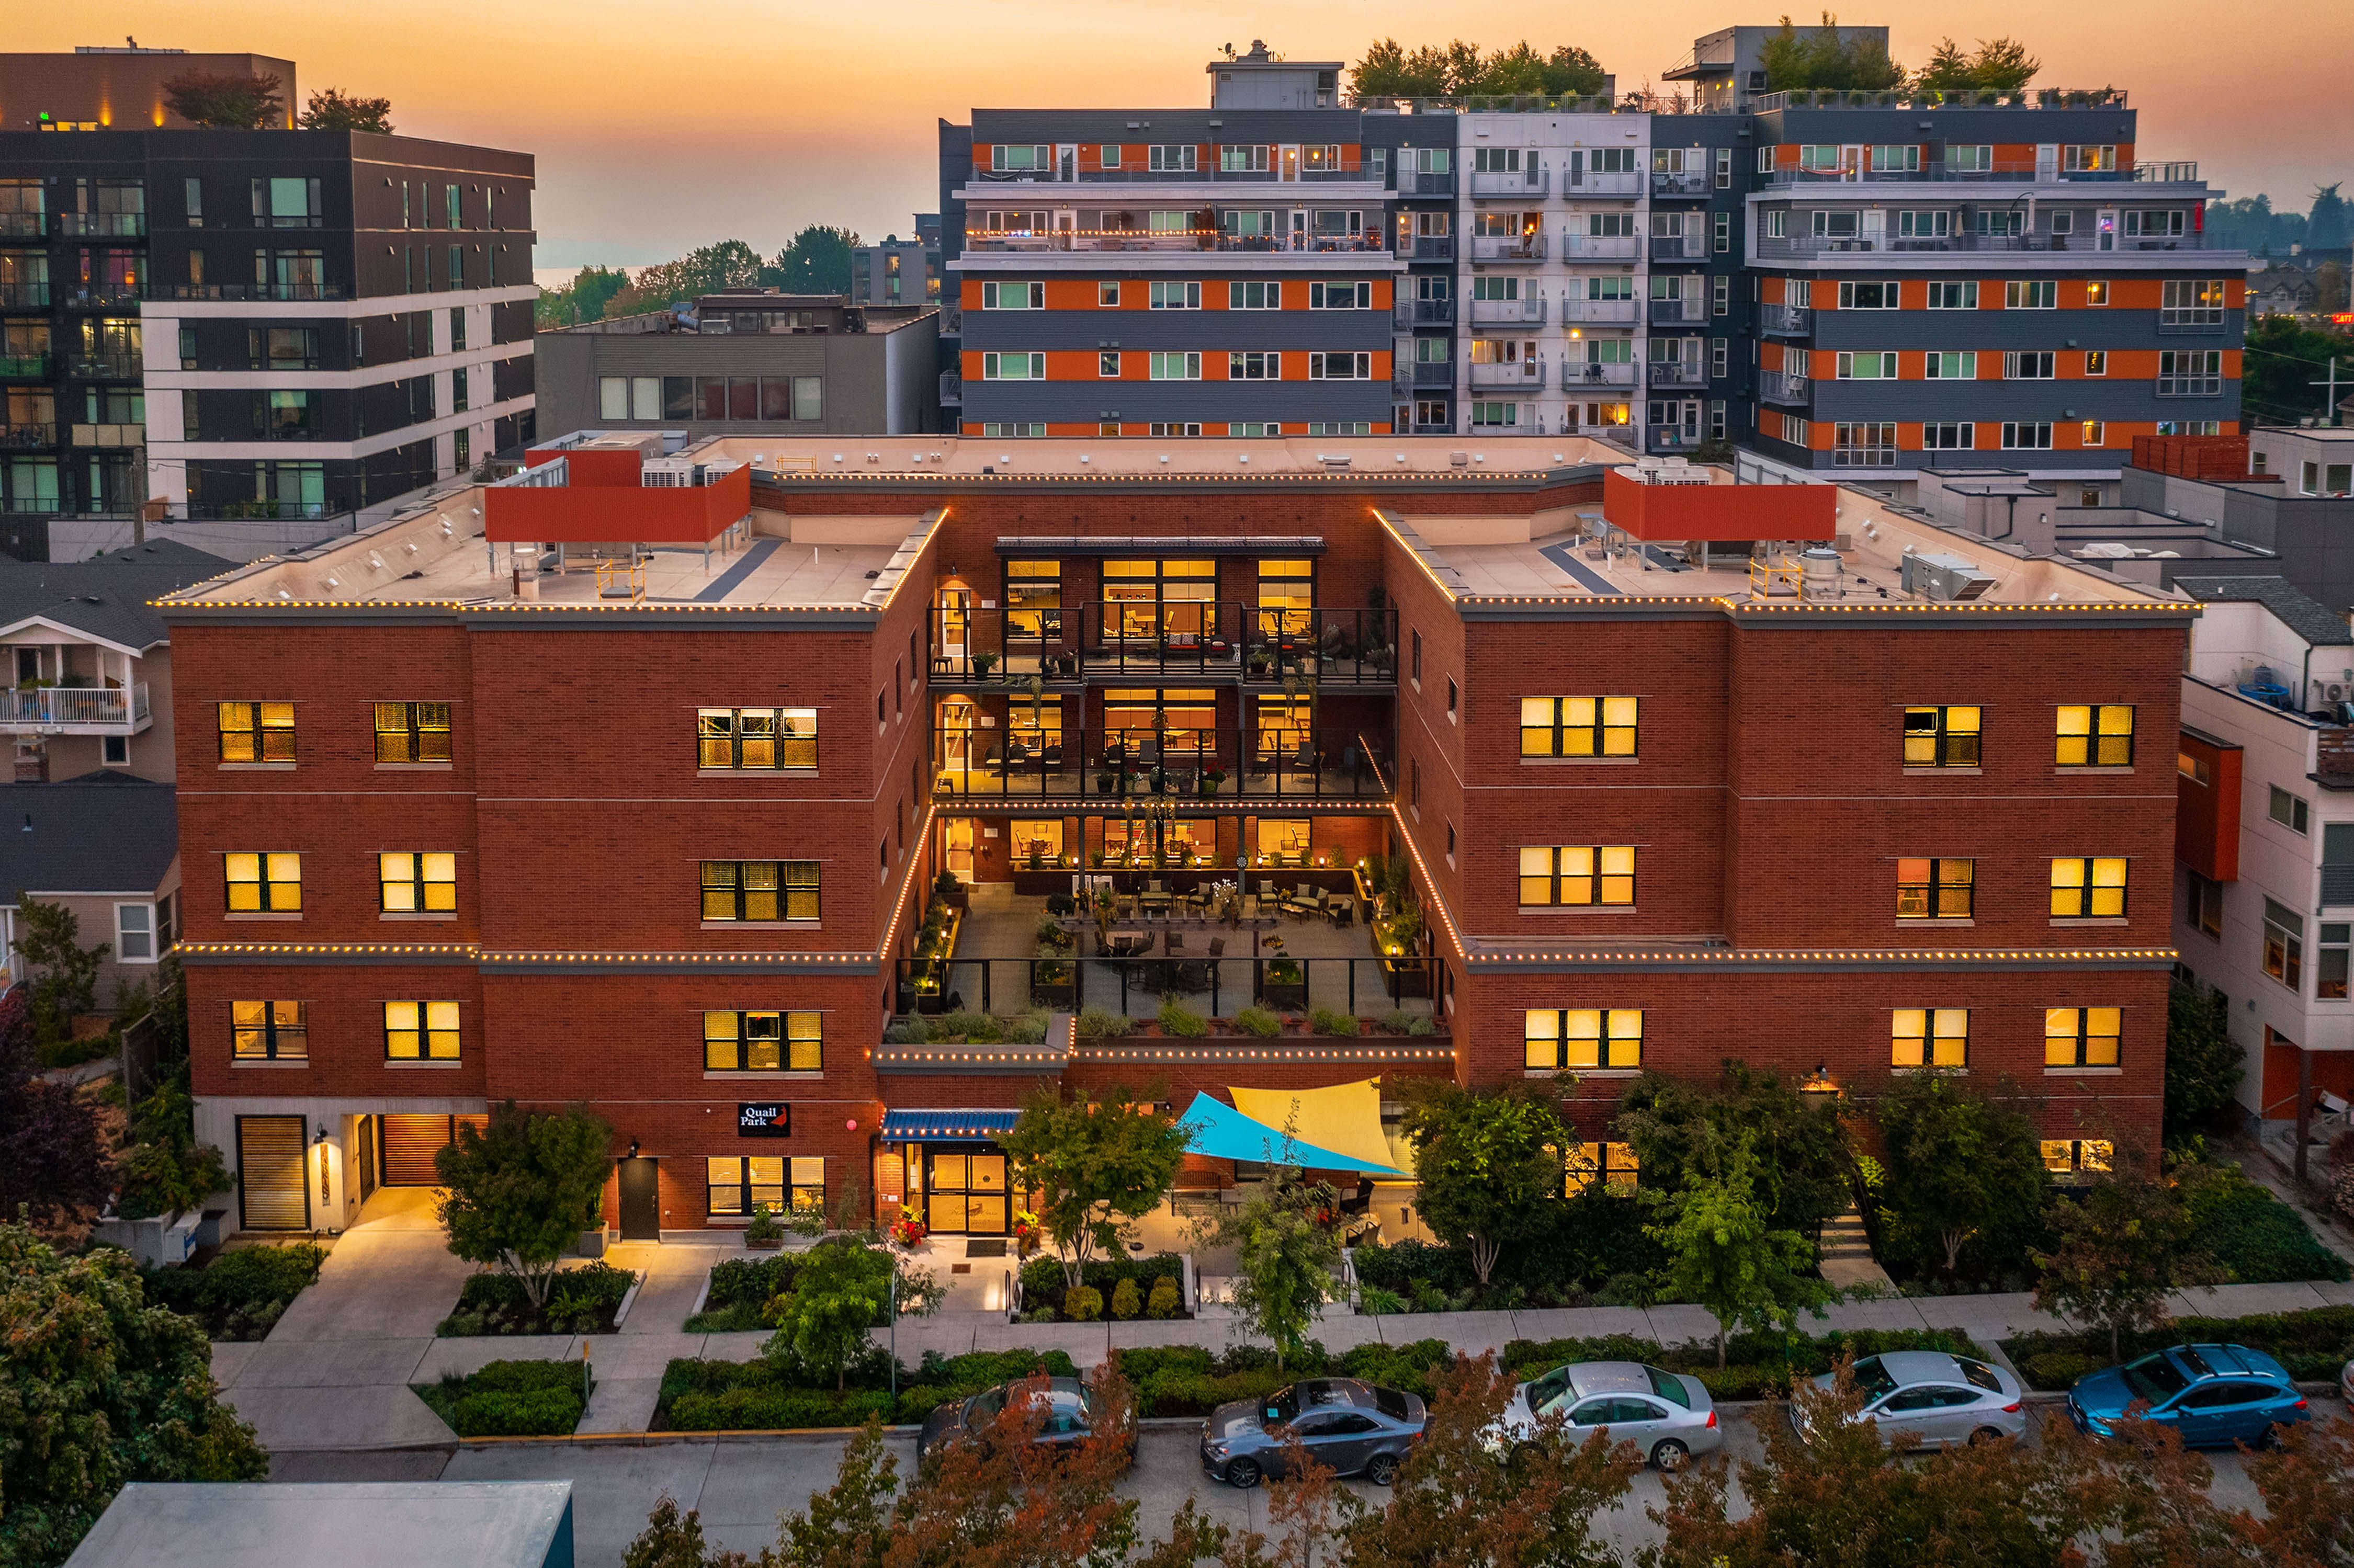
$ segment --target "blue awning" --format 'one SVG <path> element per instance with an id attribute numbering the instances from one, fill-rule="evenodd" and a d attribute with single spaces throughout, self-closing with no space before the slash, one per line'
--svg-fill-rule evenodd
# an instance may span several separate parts
<path id="1" fill-rule="evenodd" d="M 886 1110 L 880 1130 L 880 1139 L 886 1142 L 993 1139 L 1012 1130 L 1019 1116 L 1018 1110 L 991 1108 L 910 1108 Z"/>
<path id="2" fill-rule="evenodd" d="M 1252 1118 L 1204 1093 L 1198 1093 L 1181 1119 L 1189 1129 L 1188 1151 L 1206 1157 L 1272 1163 L 1284 1149 L 1284 1132 Z M 1403 1177 L 1407 1173 L 1392 1167 L 1294 1140 L 1289 1149 L 1292 1162 L 1303 1169 L 1364 1171 L 1373 1174 Z"/>

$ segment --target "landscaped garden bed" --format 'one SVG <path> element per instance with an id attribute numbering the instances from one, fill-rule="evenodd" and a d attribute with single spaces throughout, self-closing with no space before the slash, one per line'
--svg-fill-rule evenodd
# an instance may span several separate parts
<path id="1" fill-rule="evenodd" d="M 762 1322 L 761 1310 L 777 1297 L 789 1291 L 804 1257 L 801 1253 L 781 1252 L 763 1258 L 729 1258 L 713 1266 L 703 1308 L 684 1320 L 682 1330 L 692 1333 L 749 1331 L 773 1326 Z"/>
<path id="2" fill-rule="evenodd" d="M 544 1309 L 535 1310 L 521 1278 L 503 1273 L 481 1273 L 467 1278 L 457 1307 L 436 1329 L 440 1337 L 472 1337 L 504 1335 L 610 1333 L 616 1329 L 615 1314 L 635 1279 L 634 1274 L 598 1260 L 562 1270 L 556 1277 Z"/>
<path id="3" fill-rule="evenodd" d="M 2354 1306 L 2339 1305 L 2296 1312 L 2230 1318 L 2179 1317 L 2158 1330 L 2126 1330 L 2122 1336 L 2123 1357 L 2126 1361 L 2167 1345 L 2189 1343 L 2237 1343 L 2274 1355 L 2296 1380 L 2334 1380 L 2346 1361 L 2354 1355 Z M 2003 1340 L 2003 1348 L 2031 1388 L 2050 1392 L 2065 1390 L 2084 1374 L 2116 1363 L 2110 1354 L 2110 1334 L 2105 1328 L 2074 1332 L 2031 1333 Z"/>
<path id="4" fill-rule="evenodd" d="M 1162 1253 L 1150 1256 L 1120 1257 L 1089 1262 L 1082 1267 L 1080 1287 L 1070 1287 L 1062 1259 L 1050 1254 L 1034 1256 L 1022 1265 L 1020 1276 L 1025 1322 L 1161 1319 L 1189 1317 L 1182 1301 L 1182 1260 L 1179 1254 Z"/>
<path id="5" fill-rule="evenodd" d="M 2232 1167 L 2215 1167 L 2190 1188 L 2187 1204 L 2197 1223 L 2192 1243 L 2209 1252 L 2237 1283 L 2268 1283 L 2315 1280 L 2346 1281 L 2353 1272 L 2345 1258 L 2318 1242 L 2294 1207 Z"/>
<path id="6" fill-rule="evenodd" d="M 583 1361 L 501 1361 L 491 1362 L 469 1376 L 447 1375 L 438 1383 L 411 1384 L 412 1389 L 460 1437 L 560 1436 L 574 1433 L 583 1414 L 590 1384 L 588 1370 Z"/>
<path id="7" fill-rule="evenodd" d="M 779 1430 L 856 1425 L 877 1416 L 888 1424 L 919 1424 L 938 1404 L 1039 1372 L 1065 1377 L 1079 1375 L 1072 1361 L 1062 1351 L 1006 1351 L 945 1358 L 930 1352 L 916 1369 L 901 1368 L 896 1398 L 890 1392 L 890 1362 L 879 1352 L 861 1359 L 843 1377 L 843 1387 L 812 1386 L 811 1379 L 785 1362 L 765 1357 L 749 1362 L 674 1359 L 665 1370 L 652 1431 Z"/>
<path id="8" fill-rule="evenodd" d="M 239 1248 L 222 1253 L 203 1268 L 183 1266 L 143 1270 L 145 1299 L 202 1321 L 209 1339 L 225 1341 L 262 1340 L 300 1292 L 316 1280 L 326 1249 L 308 1242 Z"/>
<path id="9" fill-rule="evenodd" d="M 1642 1212 L 1632 1195 L 1597 1187 L 1562 1205 L 1550 1228 L 1516 1243 L 1500 1256 L 1488 1285 L 1480 1286 L 1465 1248 L 1412 1239 L 1359 1246 L 1352 1255 L 1361 1311 L 1369 1314 L 1602 1305 L 1649 1306 L 1655 1296 L 1650 1276 L 1661 1258 L 1658 1245 L 1644 1234 Z"/>

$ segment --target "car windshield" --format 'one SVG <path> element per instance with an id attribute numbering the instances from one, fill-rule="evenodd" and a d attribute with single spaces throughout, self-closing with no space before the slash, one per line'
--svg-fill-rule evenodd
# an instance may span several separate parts
<path id="1" fill-rule="evenodd" d="M 1410 1408 L 1405 1395 L 1398 1391 L 1376 1386 L 1372 1390 L 1376 1406 L 1383 1414 L 1395 1420 L 1404 1421 L 1410 1418 Z"/>
<path id="2" fill-rule="evenodd" d="M 1291 1385 L 1279 1390 L 1267 1397 L 1262 1404 L 1262 1417 L 1267 1425 L 1288 1425 L 1295 1418 L 1299 1409 L 1298 1385 Z"/>
<path id="3" fill-rule="evenodd" d="M 1653 1391 L 1660 1396 L 1688 1409 L 1692 1405 L 1690 1393 L 1681 1380 L 1674 1374 L 1655 1367 L 1646 1366 L 1646 1370 Z"/>
<path id="4" fill-rule="evenodd" d="M 1893 1376 L 1884 1369 L 1879 1357 L 1873 1356 L 1856 1362 L 1853 1368 L 1854 1381 L 1868 1402 L 1877 1399 L 1895 1389 L 1898 1385 Z"/>
<path id="5" fill-rule="evenodd" d="M 1564 1365 L 1531 1381 L 1526 1389 L 1528 1406 L 1532 1415 L 1542 1416 L 1556 1411 L 1572 1397 L 1568 1368 Z"/>
<path id="6" fill-rule="evenodd" d="M 2122 1375 L 2136 1396 L 2153 1404 L 2159 1404 L 2188 1387 L 2188 1381 L 2168 1355 L 2161 1351 L 2125 1366 Z"/>
<path id="7" fill-rule="evenodd" d="M 1989 1392 L 2001 1393 L 2001 1384 L 1999 1377 L 1992 1367 L 1967 1358 L 1956 1357 L 1956 1361 L 1967 1381 L 1976 1387 Z"/>

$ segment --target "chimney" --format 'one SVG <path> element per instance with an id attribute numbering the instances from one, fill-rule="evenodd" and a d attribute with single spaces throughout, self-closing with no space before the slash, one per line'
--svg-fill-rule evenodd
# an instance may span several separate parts
<path id="1" fill-rule="evenodd" d="M 40 783 L 48 781 L 48 760 L 45 740 L 39 736 L 19 736 L 16 742 L 15 755 L 15 781 L 20 783 Z"/>

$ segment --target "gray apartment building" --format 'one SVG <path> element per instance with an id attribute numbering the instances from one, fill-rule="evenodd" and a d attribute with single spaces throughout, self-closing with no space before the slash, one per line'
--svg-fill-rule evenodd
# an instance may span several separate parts
<path id="1" fill-rule="evenodd" d="M 893 234 L 878 243 L 853 249 L 849 301 L 853 305 L 938 304 L 941 286 L 940 217 L 938 213 L 916 214 L 913 238 L 902 238 Z"/>
<path id="2" fill-rule="evenodd" d="M 705 296 L 687 313 L 656 312 L 542 332 L 538 338 L 543 429 L 686 429 L 696 440 L 714 435 L 909 434 L 939 431 L 937 309 L 927 304 L 858 306 L 840 296 L 748 292 Z"/>

